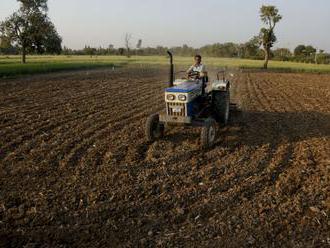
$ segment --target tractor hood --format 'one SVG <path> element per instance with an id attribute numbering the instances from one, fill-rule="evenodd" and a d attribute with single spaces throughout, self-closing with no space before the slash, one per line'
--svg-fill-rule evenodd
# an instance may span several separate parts
<path id="1" fill-rule="evenodd" d="M 202 86 L 202 83 L 190 82 L 185 82 L 183 83 L 182 83 L 173 87 L 168 88 L 167 87 L 166 92 L 179 93 L 189 93 L 197 90 L 201 90 Z"/>

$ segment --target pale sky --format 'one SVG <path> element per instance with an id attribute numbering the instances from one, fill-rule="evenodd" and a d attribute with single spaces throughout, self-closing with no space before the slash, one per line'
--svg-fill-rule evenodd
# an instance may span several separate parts
<path id="1" fill-rule="evenodd" d="M 143 47 L 160 45 L 167 46 L 179 46 L 185 44 L 195 47 L 218 42 L 244 42 L 259 32 L 261 25 L 259 17 L 259 9 L 262 4 L 276 5 L 284 17 L 276 29 L 278 40 L 276 47 L 288 47 L 292 49 L 299 44 L 312 45 L 319 49 L 324 49 L 330 53 L 330 0 L 325 0 L 49 0 L 49 15 L 63 39 L 63 45 L 77 49 L 82 48 L 86 45 L 107 47 L 110 43 L 118 47 L 123 46 L 125 32 L 132 33 L 132 46 L 136 44 L 138 39 L 143 39 Z M 0 7 L 0 21 L 4 19 L 19 7 L 16 0 L 1 0 Z"/>

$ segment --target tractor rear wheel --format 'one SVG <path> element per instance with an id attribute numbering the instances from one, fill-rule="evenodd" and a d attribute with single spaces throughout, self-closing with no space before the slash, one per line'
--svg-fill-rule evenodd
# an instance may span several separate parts
<path id="1" fill-rule="evenodd" d="M 149 116 L 146 122 L 145 130 L 145 134 L 148 141 L 150 142 L 154 142 L 155 140 L 160 138 L 164 136 L 164 131 L 165 129 L 164 124 L 160 123 L 159 120 L 159 115 L 157 114 L 153 114 Z"/>
<path id="2" fill-rule="evenodd" d="M 216 139 L 217 129 L 217 125 L 216 121 L 212 118 L 209 118 L 205 120 L 205 124 L 202 128 L 201 135 L 201 146 L 204 150 L 205 149 L 212 147 L 214 144 Z"/>
<path id="3" fill-rule="evenodd" d="M 216 119 L 224 125 L 227 125 L 228 123 L 230 111 L 230 94 L 229 90 L 225 91 L 217 91 L 213 92 L 213 105 L 215 113 Z"/>

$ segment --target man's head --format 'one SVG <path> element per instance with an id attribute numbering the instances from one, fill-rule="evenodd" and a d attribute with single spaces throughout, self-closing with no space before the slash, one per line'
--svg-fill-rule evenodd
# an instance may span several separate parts
<path id="1" fill-rule="evenodd" d="M 194 58 L 195 64 L 200 64 L 202 60 L 202 59 L 201 55 L 195 55 Z"/>

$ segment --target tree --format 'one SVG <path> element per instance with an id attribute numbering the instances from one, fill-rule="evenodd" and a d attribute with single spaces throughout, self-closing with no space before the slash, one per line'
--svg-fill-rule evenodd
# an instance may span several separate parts
<path id="1" fill-rule="evenodd" d="M 270 51 L 277 39 L 274 33 L 274 30 L 276 25 L 282 18 L 282 17 L 279 13 L 278 9 L 274 6 L 267 6 L 263 5 L 260 10 L 260 17 L 262 21 L 267 27 L 262 28 L 260 32 L 260 37 L 263 47 L 265 55 L 264 66 L 265 69 L 269 68 L 268 67 L 268 62 L 270 58 Z"/>
<path id="2" fill-rule="evenodd" d="M 114 50 L 114 45 L 113 44 L 109 44 L 107 49 L 106 54 L 109 55 L 113 54 Z"/>
<path id="3" fill-rule="evenodd" d="M 274 57 L 275 58 L 282 61 L 288 61 L 292 56 L 292 54 L 290 50 L 286 48 L 277 48 L 277 49 L 273 51 Z"/>
<path id="4" fill-rule="evenodd" d="M 68 48 L 69 47 L 64 46 L 62 52 L 62 54 L 67 55 L 72 55 L 73 53 L 72 49 Z"/>
<path id="5" fill-rule="evenodd" d="M 317 49 L 310 45 L 307 46 L 303 45 L 298 45 L 294 50 L 294 55 L 297 61 L 312 63 L 317 63 Z"/>
<path id="6" fill-rule="evenodd" d="M 240 46 L 241 52 L 241 56 L 239 57 L 254 59 L 258 58 L 261 52 L 260 49 L 260 38 L 257 36 L 253 36 L 249 41 L 244 44 Z"/>
<path id="7" fill-rule="evenodd" d="M 125 45 L 127 53 L 127 56 L 129 59 L 130 55 L 130 42 L 132 38 L 132 35 L 128 33 L 126 33 L 125 36 Z"/>
<path id="8" fill-rule="evenodd" d="M 143 55 L 142 43 L 142 39 L 139 39 L 136 45 L 135 54 L 136 55 Z"/>
<path id="9" fill-rule="evenodd" d="M 142 39 L 139 39 L 137 44 L 136 47 L 138 49 L 140 49 L 142 46 Z"/>
<path id="10" fill-rule="evenodd" d="M 9 39 L 5 37 L 0 37 L 0 54 L 16 54 L 17 50 L 16 48 L 11 45 L 13 44 L 11 44 Z"/>
<path id="11" fill-rule="evenodd" d="M 294 50 L 294 56 L 298 57 L 301 56 L 305 56 L 304 53 L 304 52 L 306 48 L 306 46 L 304 45 L 298 45 Z"/>
<path id="12" fill-rule="evenodd" d="M 92 47 L 88 46 L 85 45 L 84 50 L 83 48 L 84 54 L 88 55 L 92 58 L 96 53 L 97 49 Z"/>
<path id="13" fill-rule="evenodd" d="M 15 45 L 20 49 L 22 57 L 22 63 L 26 63 L 26 54 L 30 52 L 43 53 L 61 53 L 61 45 L 62 39 L 58 34 L 54 26 L 47 15 L 48 8 L 47 4 L 47 0 L 17 0 L 20 4 L 20 8 L 4 21 L 0 23 L 0 35 L 10 40 L 11 44 Z"/>
<path id="14" fill-rule="evenodd" d="M 125 49 L 123 48 L 118 48 L 118 51 L 119 55 L 122 55 L 120 56 L 124 55 Z"/>
<path id="15" fill-rule="evenodd" d="M 41 43 L 39 47 L 39 53 L 43 53 L 60 54 L 62 50 L 62 45 L 61 47 L 62 39 L 58 34 L 53 24 L 52 23 L 48 23 L 44 29 L 45 30 L 47 30 L 46 33 L 39 38 L 39 41 L 41 41 Z"/>
<path id="16" fill-rule="evenodd" d="M 319 64 L 330 64 L 330 54 L 326 53 L 325 54 L 323 50 L 322 49 L 318 55 L 317 54 L 317 59 L 316 63 Z"/>
<path id="17" fill-rule="evenodd" d="M 306 46 L 305 48 L 305 51 L 304 52 L 306 57 L 314 57 L 317 51 L 317 49 L 312 46 L 308 45 L 310 46 Z"/>

